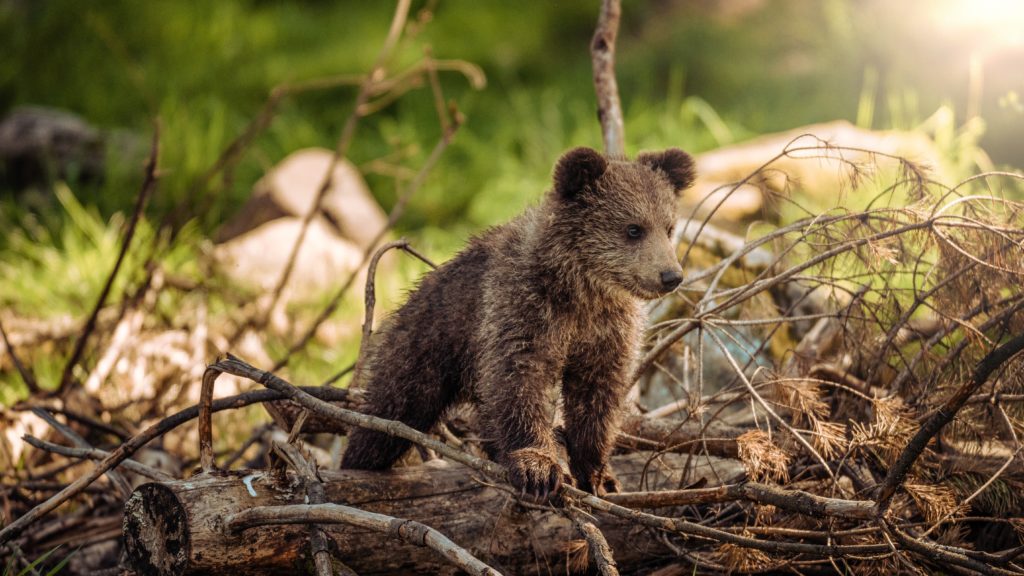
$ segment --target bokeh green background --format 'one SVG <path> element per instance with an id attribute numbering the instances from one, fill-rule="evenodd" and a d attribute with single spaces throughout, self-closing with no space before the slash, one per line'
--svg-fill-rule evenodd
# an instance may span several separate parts
<path id="1" fill-rule="evenodd" d="M 915 129 L 941 108 L 951 143 L 963 132 L 999 167 L 1024 166 L 1024 110 L 1018 97 L 1024 90 L 1023 3 L 992 0 L 624 0 L 617 69 L 625 114 L 628 152 L 673 146 L 699 152 L 775 131 L 840 118 L 873 129 Z M 367 70 L 382 44 L 394 6 L 389 1 L 155 0 L 0 0 L 0 116 L 22 105 L 44 105 L 70 110 L 104 130 L 133 133 L 145 148 L 155 117 L 162 123 L 161 184 L 146 213 L 156 223 L 174 206 L 209 199 L 209 206 L 195 216 L 166 260 L 171 269 L 188 270 L 197 246 L 243 203 L 260 174 L 291 152 L 309 146 L 332 147 L 354 102 L 354 88 L 337 88 L 286 99 L 267 132 L 256 140 L 229 177 L 194 191 L 190 185 L 257 113 L 274 85 Z M 599 0 L 500 2 L 473 0 L 415 0 L 412 14 L 429 7 L 433 16 L 405 38 L 388 70 L 398 71 L 414 63 L 428 47 L 436 58 L 463 59 L 483 67 L 488 83 L 475 91 L 462 76 L 446 72 L 441 79 L 446 97 L 455 101 L 467 120 L 396 228 L 428 253 L 442 260 L 459 247 L 469 233 L 508 218 L 547 189 L 552 163 L 565 148 L 576 145 L 600 146 L 588 50 Z M 69 182 L 25 189 L 0 175 L 0 305 L 28 315 L 81 314 L 90 307 L 116 253 L 122 213 L 132 205 L 142 174 L 141 159 L 110 158 L 107 177 L 100 182 Z M 423 86 L 363 121 L 348 156 L 359 167 L 402 149 L 399 163 L 415 171 L 441 132 L 429 88 Z M 386 209 L 394 203 L 397 187 L 392 176 L 367 171 L 371 191 Z"/>
<path id="2" fill-rule="evenodd" d="M 617 70 L 626 113 L 629 150 L 678 144 L 696 152 L 762 133 L 840 118 L 877 128 L 912 128 L 943 104 L 951 104 L 961 122 L 967 112 L 970 54 L 984 48 L 987 67 L 979 110 L 989 126 L 981 143 L 997 163 L 1024 165 L 1024 147 L 1017 145 L 1024 121 L 1016 96 L 1024 87 L 1024 51 L 1012 44 L 989 49 L 991 32 L 976 27 L 939 26 L 937 13 L 956 1 L 738 0 L 720 2 L 673 0 L 625 0 Z M 274 84 L 366 70 L 380 47 L 393 7 L 391 2 L 220 0 L 216 2 L 167 0 L 83 2 L 75 0 L 0 1 L 0 112 L 25 104 L 43 104 L 72 110 L 101 127 L 147 133 L 154 116 L 162 119 L 164 184 L 152 210 L 166 209 L 256 112 Z M 445 95 L 457 101 L 469 121 L 400 226 L 404 229 L 486 225 L 515 212 L 544 187 L 551 163 L 567 145 L 599 145 L 587 47 L 598 1 L 508 3 L 442 0 L 433 4 L 433 19 L 403 45 L 395 69 L 414 61 L 428 45 L 436 57 L 464 59 L 482 66 L 490 82 L 483 91 L 473 91 L 463 77 L 444 74 Z M 332 146 L 354 98 L 353 89 L 336 89 L 289 100 L 265 137 L 259 139 L 201 224 L 210 230 L 241 201 L 264 168 L 303 146 Z M 407 160 L 415 168 L 438 132 L 429 91 L 422 88 L 364 122 L 350 155 L 357 165 L 384 155 L 397 143 L 418 146 L 420 155 Z M 129 206 L 134 190 L 129 178 L 113 178 L 113 187 L 74 187 L 81 198 L 106 214 Z M 370 175 L 373 191 L 386 206 L 396 194 L 391 179 Z M 413 14 L 426 3 L 414 1 Z"/>

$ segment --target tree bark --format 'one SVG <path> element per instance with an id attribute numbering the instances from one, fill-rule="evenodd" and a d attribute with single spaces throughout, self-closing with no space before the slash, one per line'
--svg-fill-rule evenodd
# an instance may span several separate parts
<path id="1" fill-rule="evenodd" d="M 606 155 L 620 157 L 625 156 L 624 135 L 624 123 L 615 75 L 615 46 L 621 14 L 620 0 L 602 0 L 599 19 L 590 45 L 593 75 L 598 107 L 598 117 L 601 125 Z"/>
<path id="2" fill-rule="evenodd" d="M 136 489 L 125 506 L 124 527 L 127 564 L 142 575 L 172 575 L 217 573 L 280 574 L 313 573 L 307 525 L 260 526 L 234 534 L 225 526 L 232 515 L 256 506 L 275 506 L 304 503 L 305 488 L 302 480 L 292 474 L 278 475 L 264 470 L 199 474 L 187 480 L 145 484 Z M 326 502 L 340 503 L 365 510 L 420 522 L 436 529 L 486 563 L 507 574 L 566 574 L 568 556 L 588 553 L 570 519 L 551 507 L 527 507 L 462 465 L 433 466 L 429 464 L 381 473 L 321 470 Z M 385 534 L 345 524 L 322 525 L 333 556 L 360 574 L 444 573 L 453 569 L 434 551 L 397 542 Z M 614 457 L 614 464 L 625 490 L 675 489 L 700 478 L 726 479 L 742 471 L 739 463 L 710 457 L 690 458 L 688 475 L 682 476 L 689 459 L 685 455 L 663 454 L 643 473 L 651 454 L 635 453 Z M 668 551 L 653 532 L 605 515 L 596 513 L 597 523 L 620 565 L 643 567 L 659 562 L 657 555 Z"/>

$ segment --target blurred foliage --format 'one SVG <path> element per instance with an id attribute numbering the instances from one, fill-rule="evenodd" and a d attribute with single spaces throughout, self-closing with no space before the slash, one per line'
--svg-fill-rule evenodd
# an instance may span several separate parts
<path id="1" fill-rule="evenodd" d="M 125 131 L 146 143 L 156 117 L 161 123 L 161 181 L 125 271 L 113 294 L 137 281 L 157 223 L 176 206 L 202 206 L 163 260 L 166 269 L 189 276 L 204 239 L 245 201 L 256 179 L 287 154 L 307 146 L 333 147 L 354 100 L 355 88 L 339 87 L 285 99 L 267 132 L 258 138 L 233 170 L 198 190 L 192 185 L 259 110 L 276 84 L 366 71 L 378 52 L 394 7 L 392 2 L 237 0 L 109 0 L 92 4 L 74 0 L 0 0 L 0 116 L 20 105 L 35 104 L 68 109 L 105 130 Z M 1020 50 L 997 54 L 978 109 L 981 115 L 964 123 L 971 39 L 966 33 L 940 35 L 930 26 L 930 0 L 729 0 L 624 0 L 617 69 L 625 116 L 628 153 L 676 145 L 696 153 L 765 133 L 826 120 L 846 119 L 866 128 L 926 129 L 961 174 L 991 165 L 982 147 L 998 162 L 1024 165 L 1024 149 L 1013 144 L 1024 124 L 1018 93 L 1022 92 Z M 473 231 L 509 218 L 544 193 L 557 155 L 573 145 L 601 146 L 595 114 L 588 48 L 598 1 L 498 3 L 469 0 L 415 0 L 412 13 L 432 6 L 430 21 L 418 22 L 402 43 L 390 71 L 404 70 L 430 49 L 435 57 L 467 60 L 483 67 L 489 83 L 477 92 L 457 73 L 440 75 L 446 98 L 455 101 L 468 120 L 397 226 L 417 247 L 439 260 L 449 257 Z M 89 308 L 116 256 L 125 212 L 132 204 L 142 177 L 141 160 L 112 147 L 104 181 L 56 183 L 48 190 L 18 190 L 0 177 L 0 303 L 23 314 L 80 316 Z M 416 171 L 441 133 L 429 89 L 421 87 L 363 121 L 348 156 L 365 171 L 372 192 L 389 209 L 401 185 L 392 175 L 369 171 L 370 162 L 401 150 L 400 165 Z M 423 269 L 403 261 L 381 292 L 385 310 Z M 307 355 L 334 367 L 354 356 L 353 347 L 332 347 L 344 351 L 314 350 Z M 362 309 L 356 294 L 337 314 L 358 321 Z M 39 358 L 38 372 L 59 371 L 60 360 Z M 230 305 L 213 301 L 211 313 Z"/>
<path id="2" fill-rule="evenodd" d="M 0 0 L 0 30 L 6 57 L 0 61 L 0 111 L 29 102 L 70 109 L 102 127 L 148 132 L 154 116 L 163 122 L 163 183 L 152 210 L 163 213 L 186 197 L 190 184 L 256 113 L 271 87 L 280 83 L 366 70 L 377 52 L 393 8 L 391 2 L 281 2 L 253 0 L 132 2 L 123 0 L 84 4 L 71 0 Z M 965 80 L 958 76 L 961 58 L 947 62 L 953 68 L 940 79 L 922 76 L 920 64 L 958 44 L 922 38 L 927 19 L 908 15 L 928 12 L 920 1 L 900 3 L 799 0 L 760 2 L 626 1 L 617 62 L 631 150 L 676 145 L 699 151 L 753 135 L 841 117 L 878 127 L 913 127 L 947 100 L 961 107 Z M 443 75 L 445 94 L 459 103 L 469 121 L 400 226 L 406 230 L 464 225 L 472 229 L 499 221 L 539 195 L 546 184 L 553 159 L 568 145 L 598 144 L 587 45 L 596 12 L 596 2 L 539 3 L 526 9 L 517 4 L 446 0 L 437 2 L 431 19 L 403 44 L 394 69 L 413 62 L 428 45 L 438 58 L 460 58 L 482 65 L 490 82 L 484 91 L 474 92 L 460 76 Z M 291 151 L 304 146 L 332 146 L 350 107 L 355 89 L 343 88 L 299 96 L 286 102 L 268 133 L 256 142 L 202 218 L 202 229 L 209 231 L 237 207 L 261 172 Z M 405 161 L 416 167 L 439 132 L 428 90 L 420 90 L 365 121 L 350 155 L 358 165 L 387 154 L 394 146 L 409 145 L 418 152 Z M 102 185 L 74 188 L 106 215 L 129 205 L 137 175 L 125 169 Z M 391 177 L 369 174 L 373 191 L 386 206 L 395 199 Z M 1007 93 L 992 92 L 990 100 L 1007 99 Z"/>

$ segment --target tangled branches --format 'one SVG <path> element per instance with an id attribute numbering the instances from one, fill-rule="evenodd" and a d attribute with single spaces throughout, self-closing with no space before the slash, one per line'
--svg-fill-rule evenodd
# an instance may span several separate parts
<path id="1" fill-rule="evenodd" d="M 658 566 L 665 570 L 751 573 L 780 570 L 897 573 L 937 569 L 990 574 L 1021 573 L 1021 447 L 1024 386 L 1019 353 L 1024 347 L 1020 278 L 1024 270 L 1022 205 L 1003 197 L 974 193 L 979 177 L 949 189 L 930 181 L 911 163 L 906 164 L 888 203 L 858 211 L 834 211 L 776 227 L 736 243 L 710 243 L 695 235 L 679 246 L 691 262 L 685 289 L 652 307 L 650 342 L 636 385 L 640 412 L 627 418 L 618 442 L 626 492 L 599 498 L 566 486 L 557 507 L 538 507 L 509 493 L 502 468 L 482 457 L 471 413 L 459 412 L 429 435 L 351 411 L 351 392 L 326 388 L 301 389 L 233 358 L 207 369 L 201 403 L 116 443 L 111 451 L 97 450 L 50 415 L 46 417 L 74 447 L 29 439 L 55 463 L 95 459 L 100 463 L 23 513 L 0 534 L 11 553 L 33 544 L 24 530 L 66 501 L 81 499 L 104 475 L 116 486 L 126 486 L 116 470 L 155 481 L 135 491 L 127 518 L 135 519 L 152 485 L 178 491 L 180 476 L 128 459 L 147 443 L 199 415 L 199 474 L 186 481 L 189 486 L 213 483 L 203 499 L 191 501 L 179 493 L 175 502 L 232 518 L 234 528 L 217 536 L 225 559 L 252 532 L 280 539 L 277 526 L 316 524 L 308 533 L 319 567 L 332 557 L 360 568 L 348 531 L 360 526 L 429 547 L 418 568 L 455 556 L 470 572 L 533 572 L 535 567 L 596 565 L 604 573 L 635 572 Z M 398 499 L 360 506 L 342 495 L 377 485 L 375 477 L 331 472 L 294 455 L 274 464 L 285 484 L 261 485 L 276 501 L 292 499 L 296 481 L 317 497 L 245 512 L 218 498 L 234 478 L 262 477 L 257 469 L 224 472 L 235 457 L 216 463 L 210 414 L 254 402 L 277 402 L 279 420 L 298 450 L 318 450 L 302 442 L 300 432 L 330 431 L 342 434 L 351 426 L 368 426 L 414 441 L 425 463 L 390 481 Z M 519 514 L 532 515 L 533 536 L 519 532 L 503 554 L 456 527 L 476 521 L 497 528 Z M 222 371 L 246 378 L 272 389 L 214 401 L 213 381 Z M 294 453 L 260 430 L 239 452 Z M 837 157 L 850 151 L 818 142 L 816 154 Z M 470 511 L 450 508 L 471 492 L 480 504 Z M 93 439 L 113 432 L 80 417 Z M 723 246 L 733 246 L 702 268 L 694 264 Z M 442 506 L 448 516 L 416 516 L 427 506 Z M 536 547 L 538 537 L 560 542 L 561 551 Z M 150 558 L 163 541 L 153 538 L 143 543 Z M 20 480 L 11 495 L 39 491 Z M 431 459 L 465 467 L 441 472 Z M 532 558 L 540 551 L 552 555 L 540 565 Z M 138 552 L 138 537 L 126 540 Z"/>
<path id="2" fill-rule="evenodd" d="M 848 522 L 800 517 L 761 507 L 739 513 L 735 506 L 706 511 L 700 517 L 737 528 L 781 535 L 816 529 L 835 542 L 890 544 L 890 552 L 867 559 L 842 558 L 849 569 L 889 572 L 966 560 L 988 562 L 986 567 L 957 564 L 972 571 L 1020 570 L 1009 563 L 1020 552 L 1019 543 L 999 554 L 975 551 L 993 549 L 992 532 L 1008 543 L 1019 542 L 1011 519 L 1022 514 L 1019 434 L 1024 428 L 1020 350 L 1024 347 L 1021 280 L 1024 274 L 1024 204 L 979 190 L 1021 180 L 1007 173 L 979 175 L 950 188 L 928 179 L 926 171 L 909 161 L 801 137 L 740 184 L 758 180 L 780 159 L 797 157 L 834 162 L 852 189 L 861 185 L 866 170 L 896 163 L 893 180 L 864 210 L 832 210 L 757 234 L 710 266 L 693 273 L 679 302 L 657 307 L 650 347 L 637 375 L 639 387 L 677 396 L 668 408 L 703 426 L 718 420 L 756 429 L 741 437 L 739 456 L 747 467 L 747 477 L 807 487 L 814 493 L 875 502 L 874 531 Z M 731 547 L 720 547 L 705 554 L 688 552 L 692 561 L 746 572 L 792 566 L 793 557 L 766 556 L 755 561 Z M 709 245 L 696 237 L 683 253 L 698 260 Z M 759 249 L 771 254 L 763 266 L 744 265 L 744 258 Z M 676 377 L 685 366 L 693 366 L 685 380 Z"/>
<path id="3" fill-rule="evenodd" d="M 554 504 L 524 501 L 507 486 L 504 468 L 483 457 L 472 412 L 456 412 L 429 434 L 352 411 L 354 391 L 298 387 L 233 357 L 204 367 L 207 349 L 227 348 L 264 325 L 290 272 L 285 271 L 267 302 L 223 335 L 196 319 L 185 364 L 163 377 L 181 385 L 175 397 L 159 389 L 112 407 L 87 394 L 23 404 L 55 431 L 50 439 L 24 438 L 35 450 L 3 477 L 3 555 L 19 561 L 62 543 L 109 548 L 91 567 L 119 574 L 122 543 L 131 568 L 170 573 L 209 570 L 295 570 L 307 555 L 318 573 L 449 568 L 480 574 L 584 571 L 590 563 L 602 573 L 916 573 L 934 571 L 993 574 L 1024 574 L 1024 470 L 1020 437 L 1024 429 L 1024 290 L 1024 205 L 997 191 L 1022 179 L 1012 174 L 981 174 L 948 188 L 908 159 L 824 142 L 810 135 L 793 141 L 755 171 L 717 195 L 709 216 L 740 186 L 758 186 L 781 207 L 741 238 L 691 218 L 677 225 L 680 257 L 689 276 L 676 294 L 652 305 L 649 341 L 636 373 L 635 412 L 625 418 L 615 463 L 627 491 L 600 498 L 566 486 Z M 447 109 L 435 77 L 439 70 L 468 68 L 427 57 L 421 65 L 387 78 L 378 63 L 369 74 L 275 89 L 263 112 L 195 185 L 201 190 L 267 126 L 283 96 L 342 82 L 360 84 L 356 109 L 339 138 L 336 159 L 344 155 L 360 117 L 381 108 L 425 77 L 430 81 L 441 127 L 441 138 L 373 243 L 378 245 L 459 127 L 460 117 Z M 316 465 L 338 459 L 307 434 L 326 431 L 342 437 L 351 426 L 365 426 L 410 440 L 419 447 L 405 467 L 386 475 L 341 472 Z M 776 166 L 781 159 L 824 164 L 840 172 L 835 194 L 877 192 L 858 208 L 805 209 L 780 191 L 792 185 Z M 122 324 L 142 331 L 141 312 L 166 287 L 157 269 L 111 324 L 100 306 L 77 341 L 108 366 L 123 354 Z M 217 454 L 212 414 L 272 402 L 276 426 L 260 424 L 230 455 Z M 304 333 L 272 367 L 278 370 L 311 341 L 356 279 L 354 272 Z M 224 372 L 268 387 L 214 400 L 214 381 Z M 172 455 L 153 445 L 198 417 L 198 438 Z M 613 86 L 614 31 L 595 44 L 604 86 Z M 615 99 L 598 96 L 617 147 L 623 138 Z M 390 537 L 425 550 L 400 565 L 384 545 Z M 401 2 L 381 59 L 391 52 L 409 2 Z M 12 354 L 32 393 L 40 392 L 36 377 Z M 0 327 L 7 351 L 19 335 Z M 417 254 L 405 241 L 384 246 Z M 373 304 L 373 272 L 369 273 L 367 303 Z M 76 351 L 65 376 L 86 356 Z M 171 404 L 184 409 L 163 418 Z M 64 391 L 83 392 L 67 380 Z"/>

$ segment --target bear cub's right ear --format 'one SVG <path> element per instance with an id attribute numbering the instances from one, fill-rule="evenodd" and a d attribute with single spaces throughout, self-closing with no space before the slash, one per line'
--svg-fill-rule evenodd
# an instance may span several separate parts
<path id="1" fill-rule="evenodd" d="M 568 200 L 575 199 L 584 189 L 593 184 L 603 175 L 607 168 L 607 160 L 598 152 L 590 148 L 579 147 L 566 152 L 559 160 L 555 168 L 554 175 L 555 192 L 562 198 Z"/>
<path id="2" fill-rule="evenodd" d="M 659 153 L 650 152 L 642 153 L 635 160 L 641 164 L 646 165 L 665 174 L 677 194 L 691 185 L 696 177 L 696 171 L 692 157 L 678 148 L 671 148 Z"/>

